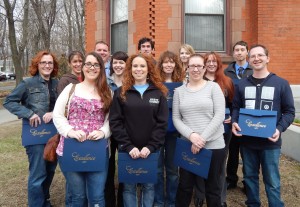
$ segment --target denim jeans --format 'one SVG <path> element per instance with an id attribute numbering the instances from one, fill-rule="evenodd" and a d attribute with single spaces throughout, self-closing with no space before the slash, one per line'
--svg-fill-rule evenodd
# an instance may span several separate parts
<path id="1" fill-rule="evenodd" d="M 261 150 L 251 149 L 245 146 L 241 145 L 241 149 L 243 158 L 244 172 L 244 182 L 245 182 L 247 198 L 246 205 L 250 207 L 259 207 L 261 204 L 259 194 L 259 177 L 260 165 L 262 169 L 263 181 L 264 183 L 269 205 L 271 207 L 280 207 L 285 206 L 281 199 L 280 190 L 280 180 L 279 167 L 280 149 Z"/>
<path id="2" fill-rule="evenodd" d="M 175 207 L 175 201 L 178 184 L 178 167 L 174 163 L 174 156 L 176 145 L 176 140 L 178 136 L 177 131 L 172 133 L 167 133 L 165 138 L 165 142 L 160 151 L 160 156 L 158 162 L 158 180 L 155 186 L 155 192 L 154 207 Z M 166 182 L 164 182 L 164 168 L 166 172 Z M 164 183 L 167 183 L 165 188 Z M 166 193 L 164 192 L 166 188 Z"/>
<path id="3" fill-rule="evenodd" d="M 58 162 L 48 162 L 43 159 L 43 154 L 45 145 L 31 145 L 25 147 L 28 158 L 29 164 L 28 190 L 28 203 L 29 207 L 35 207 L 37 206 L 46 207 L 50 206 L 49 198 L 50 199 L 49 189 L 54 176 L 55 170 Z"/>
<path id="4" fill-rule="evenodd" d="M 67 182 L 68 188 L 68 192 L 71 192 L 72 202 L 71 207 L 79 207 L 86 206 L 86 198 L 88 201 L 88 205 L 91 207 L 105 207 L 104 190 L 107 175 L 108 161 L 107 157 L 106 163 L 106 167 L 104 171 L 90 172 L 64 172 Z"/>
<path id="5" fill-rule="evenodd" d="M 138 206 L 145 207 L 151 207 L 153 206 L 154 198 L 154 192 L 155 194 L 154 188 L 154 184 L 150 183 L 147 183 L 139 184 L 141 188 L 141 192 L 140 195 L 141 195 L 140 199 L 138 199 L 137 197 L 138 193 L 137 192 L 137 184 L 128 184 L 124 183 L 123 199 L 124 203 L 124 207 L 134 207 Z M 140 200 L 140 204 L 138 204 L 138 200 L 139 200 Z"/>

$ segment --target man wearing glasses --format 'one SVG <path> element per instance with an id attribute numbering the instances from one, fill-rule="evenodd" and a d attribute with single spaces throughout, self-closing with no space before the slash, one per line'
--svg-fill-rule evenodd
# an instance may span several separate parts
<path id="1" fill-rule="evenodd" d="M 253 70 L 253 75 L 240 81 L 235 90 L 235 94 L 233 102 L 232 123 L 232 131 L 241 141 L 241 153 L 243 157 L 243 164 L 244 180 L 247 198 L 246 203 L 247 206 L 261 206 L 259 195 L 259 179 L 260 165 L 269 205 L 270 206 L 283 207 L 285 203 L 281 200 L 280 185 L 280 179 L 279 166 L 280 150 L 282 141 L 281 138 L 281 133 L 285 131 L 293 121 L 295 116 L 295 111 L 293 97 L 289 82 L 268 71 L 268 64 L 270 60 L 267 48 L 263 45 L 255 45 L 250 48 L 249 55 L 249 62 Z M 264 110 L 277 111 L 277 116 L 276 129 L 271 137 L 267 138 L 262 138 L 239 134 L 240 128 L 238 124 L 239 112 L 240 108 Z"/>

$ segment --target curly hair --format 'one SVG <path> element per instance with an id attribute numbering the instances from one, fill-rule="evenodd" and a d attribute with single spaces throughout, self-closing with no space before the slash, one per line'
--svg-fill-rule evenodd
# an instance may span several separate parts
<path id="1" fill-rule="evenodd" d="M 165 81 L 166 79 L 166 75 L 164 71 L 163 70 L 163 65 L 164 61 L 168 60 L 172 60 L 175 64 L 174 70 L 172 74 L 171 78 L 173 82 L 182 82 L 185 77 L 184 74 L 182 67 L 182 65 L 179 61 L 179 60 L 178 56 L 174 53 L 170 51 L 164 51 L 160 56 L 158 62 L 156 66 L 157 69 L 160 73 L 162 80 Z"/>
<path id="2" fill-rule="evenodd" d="M 127 100 L 126 99 L 126 94 L 129 89 L 134 85 L 135 81 L 133 76 L 132 75 L 132 64 L 133 60 L 137 57 L 141 57 L 142 58 L 146 61 L 147 65 L 148 73 L 148 81 L 161 91 L 166 97 L 168 90 L 163 83 L 161 78 L 158 72 L 155 68 L 152 58 L 148 55 L 144 54 L 134 54 L 136 55 L 131 55 L 128 59 L 126 63 L 126 67 L 124 73 L 123 84 L 121 89 L 121 93 L 120 95 L 123 101 Z"/>
<path id="3" fill-rule="evenodd" d="M 217 69 L 215 72 L 215 82 L 218 83 L 222 90 L 225 96 L 228 96 L 230 101 L 232 101 L 234 94 L 234 87 L 232 82 L 230 78 L 225 75 L 223 70 L 221 58 L 217 53 L 213 52 L 209 52 L 205 54 L 204 59 L 204 64 L 205 66 L 207 62 L 209 57 L 212 56 L 213 60 L 215 60 L 217 63 Z M 206 75 L 207 71 L 206 71 L 204 75 Z"/>
<path id="4" fill-rule="evenodd" d="M 112 100 L 112 94 L 109 86 L 107 82 L 106 77 L 104 63 L 101 57 L 98 53 L 94 52 L 90 52 L 85 56 L 84 63 L 85 63 L 86 60 L 88 56 L 92 56 L 96 58 L 97 61 L 100 65 L 100 73 L 96 80 L 97 91 L 101 99 L 101 100 L 104 104 L 104 112 L 107 113 L 108 113 Z M 83 71 L 84 70 L 81 70 L 81 75 L 83 81 L 85 78 Z M 83 63 L 83 66 L 81 67 L 84 67 L 84 65 Z"/>
<path id="5" fill-rule="evenodd" d="M 56 77 L 58 74 L 58 62 L 56 56 L 52 53 L 48 51 L 44 50 L 37 53 L 35 57 L 32 58 L 31 64 L 29 69 L 29 73 L 33 76 L 37 75 L 39 73 L 38 66 L 43 56 L 47 55 L 51 55 L 53 59 L 53 71 L 52 71 L 50 76 L 52 77 Z"/>

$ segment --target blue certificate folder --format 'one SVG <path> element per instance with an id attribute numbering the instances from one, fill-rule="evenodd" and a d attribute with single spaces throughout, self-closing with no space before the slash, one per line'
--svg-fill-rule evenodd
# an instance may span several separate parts
<path id="1" fill-rule="evenodd" d="M 247 109 L 241 108 L 240 110 L 238 123 L 241 130 L 239 133 L 243 135 L 253 136 L 263 138 L 273 137 L 272 136 L 275 132 L 276 128 L 277 116 L 277 111 L 260 110 L 252 109 Z"/>
<path id="2" fill-rule="evenodd" d="M 204 148 L 202 148 L 198 154 L 193 154 L 191 151 L 191 147 L 192 143 L 188 141 L 181 138 L 177 138 L 176 145 L 176 147 L 174 159 L 174 164 L 201 177 L 206 178 L 208 177 L 209 170 L 211 161 L 212 151 Z"/>
<path id="3" fill-rule="evenodd" d="M 34 145 L 43 144 L 47 143 L 48 140 L 57 133 L 57 130 L 54 125 L 52 121 L 48 123 L 47 124 L 42 121 L 41 125 L 39 125 L 36 127 L 31 127 L 28 119 L 23 119 L 22 122 L 22 144 L 23 146 Z"/>
<path id="4" fill-rule="evenodd" d="M 146 159 L 140 158 L 136 159 L 132 159 L 129 153 L 119 151 L 118 154 L 118 179 L 120 183 L 156 183 L 157 181 L 157 174 L 158 162 L 159 152 L 155 152 L 150 154 Z"/>
<path id="5" fill-rule="evenodd" d="M 182 82 L 165 82 L 164 84 L 168 89 L 168 93 L 167 100 L 169 109 L 170 108 L 172 108 L 173 102 L 173 97 L 175 88 L 180 87 L 182 84 Z"/>
<path id="6" fill-rule="evenodd" d="M 69 138 L 65 138 L 64 141 L 63 155 L 60 159 L 60 166 L 62 171 L 67 172 L 82 172 L 101 171 L 105 170 L 106 159 L 107 153 L 107 139 L 93 140 L 87 140 L 80 143 L 77 139 Z"/>

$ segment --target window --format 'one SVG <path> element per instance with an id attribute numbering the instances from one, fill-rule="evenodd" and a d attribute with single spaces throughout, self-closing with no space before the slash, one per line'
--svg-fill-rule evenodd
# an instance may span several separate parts
<path id="1" fill-rule="evenodd" d="M 111 52 L 112 54 L 117 51 L 122 51 L 127 52 L 128 48 L 128 0 L 111 0 Z"/>
<path id="2" fill-rule="evenodd" d="M 217 51 L 221 52 L 225 51 L 226 35 L 226 27 L 225 23 L 226 21 L 225 12 L 226 4 L 226 0 L 185 0 L 185 11 L 184 30 L 185 42 L 193 46 L 196 51 Z"/>

